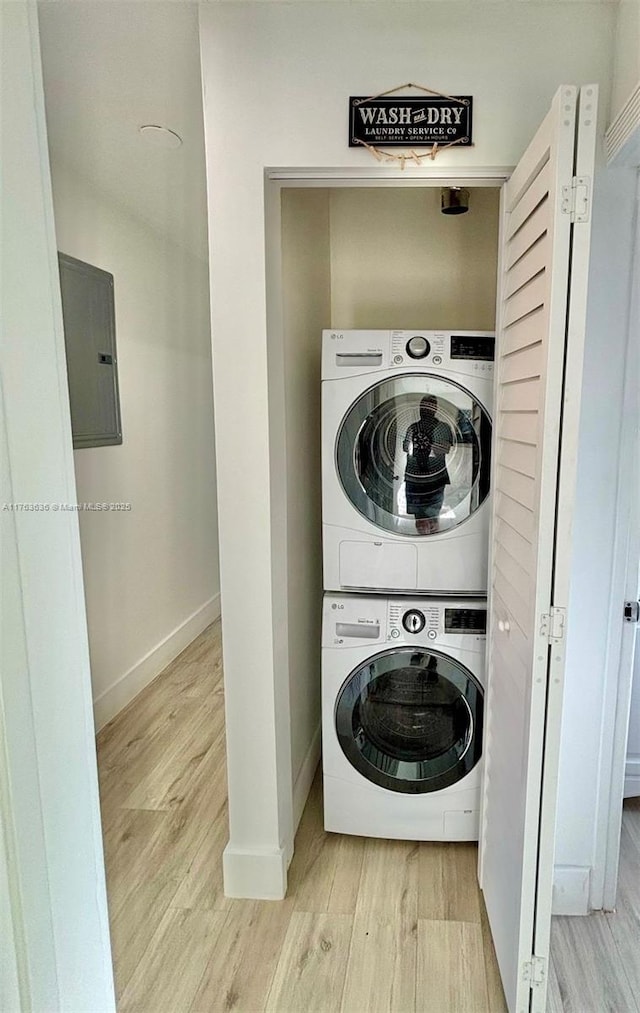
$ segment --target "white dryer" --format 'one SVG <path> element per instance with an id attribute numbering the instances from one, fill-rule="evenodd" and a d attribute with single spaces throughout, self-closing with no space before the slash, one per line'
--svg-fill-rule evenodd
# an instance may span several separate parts
<path id="1" fill-rule="evenodd" d="M 478 839 L 485 674 L 486 603 L 475 599 L 459 600 L 325 594 L 323 609 L 322 685 L 324 824 L 327 831 L 376 837 L 432 841 L 466 841 Z"/>
<path id="2" fill-rule="evenodd" d="M 487 574 L 494 335 L 488 332 L 324 330 L 323 334 L 322 367 L 322 455 L 324 590 L 355 590 L 477 595 L 486 594 Z"/>

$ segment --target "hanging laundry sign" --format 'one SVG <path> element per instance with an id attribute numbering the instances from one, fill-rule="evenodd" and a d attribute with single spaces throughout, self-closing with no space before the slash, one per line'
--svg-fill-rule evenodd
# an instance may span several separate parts
<path id="1" fill-rule="evenodd" d="M 430 147 L 434 145 L 442 147 L 452 144 L 472 145 L 472 96 L 439 96 L 409 97 L 393 95 L 386 97 L 365 98 L 352 96 L 349 101 L 349 113 L 350 121 L 349 146 L 375 146 Z"/>

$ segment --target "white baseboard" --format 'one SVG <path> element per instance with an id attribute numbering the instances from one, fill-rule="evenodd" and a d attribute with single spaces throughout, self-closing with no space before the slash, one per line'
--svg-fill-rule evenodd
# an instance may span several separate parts
<path id="1" fill-rule="evenodd" d="M 589 913 L 590 867 L 566 866 L 555 865 L 554 872 L 552 914 L 557 915 L 585 915 Z"/>
<path id="2" fill-rule="evenodd" d="M 212 622 L 220 616 L 221 608 L 219 592 L 198 609 L 130 669 L 121 676 L 94 700 L 94 715 L 96 731 L 100 730 L 132 700 Z"/>
<path id="3" fill-rule="evenodd" d="M 232 897 L 277 900 L 285 898 L 287 885 L 287 870 L 293 856 L 294 839 L 286 842 L 284 847 L 274 851 L 235 848 L 231 843 L 227 844 L 223 856 L 224 886 L 225 896 Z M 319 722 L 294 783 L 292 800 L 294 837 L 301 818 L 321 755 L 321 724 Z"/>
<path id="4" fill-rule="evenodd" d="M 275 850 L 247 849 L 236 848 L 228 843 L 223 854 L 224 893 L 227 897 L 269 900 L 281 900 L 286 896 L 287 882 L 287 870 L 286 851 L 283 847 Z"/>
<path id="5" fill-rule="evenodd" d="M 295 779 L 293 790 L 293 815 L 294 835 L 297 830 L 321 756 L 321 722 L 319 722 L 299 771 Z"/>
<path id="6" fill-rule="evenodd" d="M 625 769 L 624 794 L 624 798 L 631 797 L 635 797 L 640 795 L 640 757 L 633 756 L 632 758 L 627 758 Z"/>

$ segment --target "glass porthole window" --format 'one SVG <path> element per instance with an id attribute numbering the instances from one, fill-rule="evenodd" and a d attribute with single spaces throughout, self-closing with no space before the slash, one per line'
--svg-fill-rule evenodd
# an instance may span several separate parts
<path id="1" fill-rule="evenodd" d="M 437 652 L 407 647 L 384 652 L 370 659 L 349 675 L 338 696 L 335 709 L 336 732 L 342 749 L 349 762 L 372 783 L 401 793 L 424 793 L 439 790 L 459 781 L 471 771 L 481 757 L 483 700 L 482 688 L 472 674 L 460 663 Z"/>
<path id="2" fill-rule="evenodd" d="M 354 402 L 341 424 L 336 443 L 336 466 L 344 492 L 357 510 L 379 528 L 401 535 L 432 534 L 452 529 L 467 520 L 483 503 L 489 493 L 491 421 L 483 406 L 467 390 L 451 381 L 423 374 L 397 376 L 374 385 Z"/>

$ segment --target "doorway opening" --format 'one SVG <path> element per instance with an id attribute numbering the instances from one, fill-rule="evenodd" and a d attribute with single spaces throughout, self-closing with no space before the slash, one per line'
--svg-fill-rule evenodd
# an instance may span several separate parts
<path id="1" fill-rule="evenodd" d="M 469 213 L 455 217 L 440 213 L 440 187 L 459 182 L 449 177 L 401 180 L 322 178 L 293 171 L 266 173 L 267 314 L 269 347 L 281 350 L 273 359 L 273 371 L 284 371 L 284 431 L 286 436 L 281 467 L 286 479 L 286 533 L 289 681 L 293 814 L 295 830 L 320 756 L 320 604 L 323 594 L 321 512 L 321 353 L 323 329 L 450 329 L 495 331 L 495 315 L 500 184 L 506 175 L 464 178 L 471 195 Z M 274 390 L 283 386 L 279 376 L 273 376 Z"/>
<path id="2" fill-rule="evenodd" d="M 284 409 L 287 540 L 289 694 L 291 721 L 291 757 L 294 830 L 299 830 L 289 879 L 294 896 L 300 888 L 298 862 L 304 863 L 310 834 L 316 835 L 324 856 L 336 867 L 334 890 L 343 876 L 356 877 L 344 890 L 369 881 L 386 850 L 418 855 L 419 883 L 442 882 L 444 921 L 454 917 L 455 899 L 447 896 L 446 867 L 454 877 L 468 877 L 469 891 L 480 918 L 467 922 L 467 914 L 459 912 L 479 959 L 474 964 L 474 988 L 495 988 L 495 959 L 476 877 L 477 851 L 476 844 L 413 844 L 371 840 L 363 843 L 362 839 L 323 833 L 318 765 L 320 754 L 320 604 L 323 597 L 321 503 L 321 359 L 323 330 L 434 330 L 495 332 L 500 187 L 506 174 L 466 179 L 470 209 L 465 215 L 448 216 L 441 214 L 441 187 L 460 181 L 439 177 L 416 179 L 315 178 L 292 172 L 266 173 L 267 312 L 269 352 L 281 344 L 281 353 L 273 356 L 274 370 L 284 370 Z M 449 966 L 452 981 L 458 981 L 456 947 L 453 941 Z M 420 923 L 427 935 L 432 914 L 428 904 L 421 908 Z M 392 912 L 403 891 L 398 881 L 398 896 L 386 894 L 387 911 Z M 311 890 L 317 874 L 309 867 L 302 895 Z M 425 937 L 427 960 L 432 958 L 434 941 Z M 408 871 L 403 857 L 398 866 Z"/>

